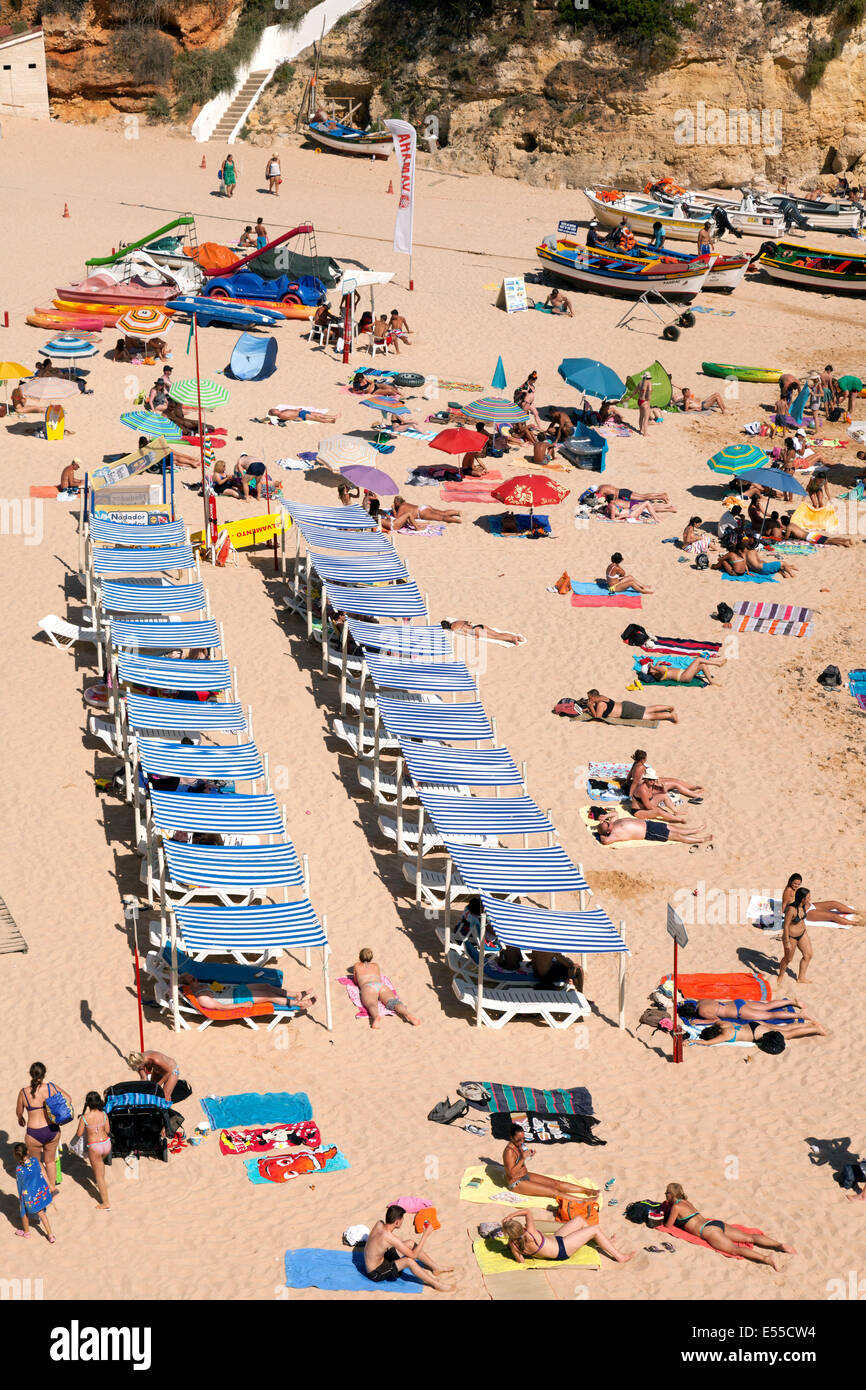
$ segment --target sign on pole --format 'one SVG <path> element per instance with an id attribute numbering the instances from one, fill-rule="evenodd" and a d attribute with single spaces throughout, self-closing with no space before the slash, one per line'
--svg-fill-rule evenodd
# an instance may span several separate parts
<path id="1" fill-rule="evenodd" d="M 667 932 L 681 948 L 685 948 L 688 943 L 688 937 L 683 920 L 670 904 L 667 904 Z"/>

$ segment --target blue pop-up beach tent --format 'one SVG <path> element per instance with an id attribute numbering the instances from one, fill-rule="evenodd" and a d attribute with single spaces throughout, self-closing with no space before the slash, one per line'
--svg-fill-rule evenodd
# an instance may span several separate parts
<path id="1" fill-rule="evenodd" d="M 277 343 L 275 337 L 259 337 L 250 333 L 241 333 L 233 349 L 227 375 L 240 380 L 262 380 L 272 375 L 276 371 Z"/>

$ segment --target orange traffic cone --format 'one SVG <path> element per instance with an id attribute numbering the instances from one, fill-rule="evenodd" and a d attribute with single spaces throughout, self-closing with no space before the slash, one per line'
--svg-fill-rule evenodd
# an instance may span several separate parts
<path id="1" fill-rule="evenodd" d="M 202 158 L 200 168 L 204 170 L 207 166 L 206 165 L 206 156 L 203 155 Z"/>
<path id="2" fill-rule="evenodd" d="M 390 195 L 394 193 L 393 185 L 393 181 L 389 179 L 389 185 L 386 193 Z"/>
<path id="3" fill-rule="evenodd" d="M 64 205 L 64 210 L 62 216 L 64 218 L 69 218 L 70 216 L 67 202 Z"/>

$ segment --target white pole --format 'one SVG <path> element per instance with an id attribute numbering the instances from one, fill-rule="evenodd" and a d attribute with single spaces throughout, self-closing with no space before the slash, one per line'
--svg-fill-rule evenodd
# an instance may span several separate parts
<path id="1" fill-rule="evenodd" d="M 619 1025 L 620 1029 L 624 1029 L 625 1025 L 625 1004 L 626 970 L 625 952 L 621 952 L 619 956 Z M 625 920 L 620 920 L 620 935 L 625 943 Z"/>
<path id="2" fill-rule="evenodd" d="M 480 920 L 480 927 L 477 945 L 478 949 L 477 991 L 476 1010 L 476 1027 L 480 1027 L 483 996 L 484 954 L 483 944 L 486 938 L 486 914 L 482 908 Z"/>
<path id="3" fill-rule="evenodd" d="M 171 915 L 171 995 L 174 1032 L 178 1032 L 180 1027 L 179 1012 L 178 980 L 177 937 L 176 917 L 172 910 Z"/>
<path id="4" fill-rule="evenodd" d="M 324 987 L 326 1007 L 326 1026 L 329 1031 L 333 1031 L 332 1014 L 332 1010 L 329 975 L 329 965 L 330 947 L 326 944 L 323 950 L 323 967 Z M 327 935 L 327 918 L 323 917 L 322 922 L 323 928 Z"/>

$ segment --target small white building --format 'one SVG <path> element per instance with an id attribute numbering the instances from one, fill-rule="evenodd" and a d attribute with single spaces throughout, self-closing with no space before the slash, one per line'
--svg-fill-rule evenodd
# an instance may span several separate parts
<path id="1" fill-rule="evenodd" d="M 4 25 L 0 30 L 0 114 L 29 116 L 38 119 L 48 119 L 50 115 L 43 30 L 39 29 L 14 34 Z"/>

